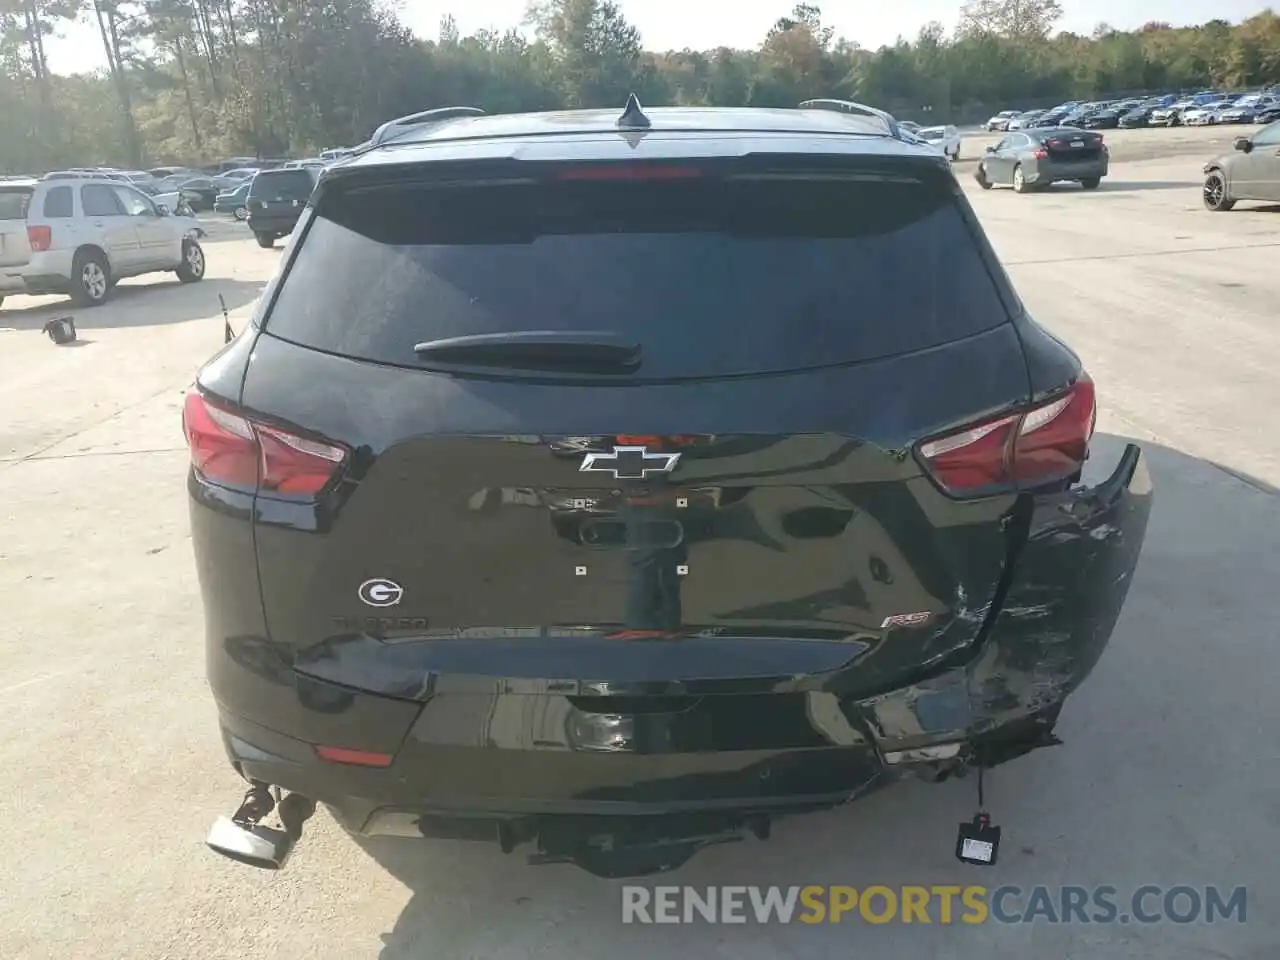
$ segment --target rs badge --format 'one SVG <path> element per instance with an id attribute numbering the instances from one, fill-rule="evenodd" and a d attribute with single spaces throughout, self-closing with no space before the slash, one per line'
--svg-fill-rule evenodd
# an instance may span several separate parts
<path id="1" fill-rule="evenodd" d="M 886 629 L 892 627 L 919 626 L 929 621 L 932 617 L 932 613 L 927 611 L 913 613 L 893 615 L 885 618 L 880 629 Z"/>

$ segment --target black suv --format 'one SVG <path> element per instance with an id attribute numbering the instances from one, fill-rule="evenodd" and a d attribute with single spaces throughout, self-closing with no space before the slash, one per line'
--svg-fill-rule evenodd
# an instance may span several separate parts
<path id="1" fill-rule="evenodd" d="M 1076 355 L 1027 316 L 942 155 L 901 137 L 891 117 L 855 104 L 820 100 L 793 110 L 639 108 L 494 117 L 459 107 L 389 125 L 357 156 L 323 174 L 251 324 L 202 370 L 184 408 L 193 537 L 207 621 L 208 669 L 230 763 L 249 786 L 239 810 L 215 824 L 209 845 L 246 863 L 280 867 L 318 801 L 355 835 L 475 837 L 531 847 L 534 862 L 572 861 L 605 876 L 669 869 L 706 844 L 768 831 L 774 816 L 841 804 L 908 770 L 938 780 L 969 765 L 988 768 L 1051 742 L 1060 707 L 1101 656 L 1125 598 L 1145 533 L 1152 487 L 1140 449 L 1130 444 L 1091 487 L 1081 480 L 1095 422 L 1094 387 Z"/>
<path id="2" fill-rule="evenodd" d="M 307 168 L 289 168 L 287 169 L 263 170 L 254 176 L 248 195 L 248 224 L 261 247 L 272 248 L 278 238 L 290 235 L 299 220 L 317 182 L 313 171 Z"/>

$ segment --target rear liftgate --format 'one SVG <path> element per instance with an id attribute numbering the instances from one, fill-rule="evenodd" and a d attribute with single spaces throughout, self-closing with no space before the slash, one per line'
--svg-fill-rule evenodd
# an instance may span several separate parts
<path id="1" fill-rule="evenodd" d="M 933 743 L 959 744 L 952 771 L 978 767 L 978 812 L 957 831 L 956 856 L 964 862 L 986 866 L 997 861 L 1000 834 L 984 807 L 982 771 L 1058 741 L 1052 732 L 1063 698 L 1088 676 L 1103 651 L 1126 598 L 1144 539 L 1153 487 L 1139 447 L 1128 444 L 1110 476 L 1096 486 L 1080 485 L 1064 493 L 1038 496 L 1033 510 L 1014 520 L 1026 533 L 1001 605 L 974 658 L 930 680 L 861 704 L 867 724 L 881 744 L 926 735 Z M 658 816 L 533 816 L 523 819 L 476 821 L 480 838 L 496 839 L 507 853 L 528 842 L 537 844 L 530 863 L 572 863 L 602 877 L 640 876 L 677 868 L 705 846 L 771 835 L 770 815 L 717 813 Z M 240 862 L 276 870 L 283 866 L 316 804 L 297 793 L 282 797 L 264 782 L 251 780 L 252 788 L 235 816 L 220 818 L 207 840 L 210 848 Z M 419 836 L 445 836 L 430 829 L 431 816 L 414 819 Z M 275 807 L 283 826 L 275 830 L 260 823 Z M 911 719 L 904 724 L 902 704 L 910 704 Z M 950 728 L 929 717 L 952 717 Z M 898 758 L 910 758 L 912 750 L 901 750 Z M 930 699 L 932 710 L 916 709 Z M 924 749 L 918 757 L 940 756 Z"/>

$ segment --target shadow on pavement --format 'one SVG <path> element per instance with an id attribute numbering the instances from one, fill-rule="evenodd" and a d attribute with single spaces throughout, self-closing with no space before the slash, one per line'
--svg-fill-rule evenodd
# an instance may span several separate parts
<path id="1" fill-rule="evenodd" d="M 975 777 L 935 785 L 906 780 L 841 809 L 778 822 L 772 839 L 709 848 L 677 871 L 635 882 L 654 885 L 871 885 L 944 884 L 998 886 L 1114 885 L 1123 906 L 1143 884 L 1244 886 L 1265 894 L 1272 859 L 1262 851 L 1280 849 L 1277 770 L 1263 779 L 1255 742 L 1280 725 L 1280 700 L 1275 695 L 1273 607 L 1280 566 L 1280 498 L 1272 485 L 1150 442 L 1137 441 L 1147 457 L 1157 491 L 1144 551 L 1124 613 L 1098 669 L 1068 702 L 1058 729 L 1065 745 L 1027 755 L 994 771 L 987 779 L 987 807 L 1004 831 L 1000 863 L 989 869 L 968 867 L 954 860 L 955 827 L 976 810 Z M 1252 923 L 1122 925 L 940 923 L 935 900 L 931 925 L 871 924 L 852 914 L 844 924 L 623 925 L 621 881 L 599 880 L 572 866 L 529 867 L 520 848 L 506 856 L 493 844 L 379 838 L 358 844 L 413 892 L 410 900 L 383 942 L 382 960 L 435 956 L 512 957 L 823 957 L 848 955 L 849 938 L 857 937 L 858 956 L 979 958 L 1084 955 L 1094 958 L 1263 957 L 1280 939 L 1280 925 L 1263 917 Z M 1094 470 L 1112 465 L 1127 438 L 1098 435 Z"/>
<path id="2" fill-rule="evenodd" d="M 1123 181 L 1108 178 L 1103 180 L 1097 191 L 1106 193 L 1156 191 L 1186 189 L 1198 189 L 1203 185 L 1201 180 L 1176 180 L 1172 181 L 1160 180 Z M 1073 188 L 1082 189 L 1076 184 L 1055 184 L 1054 189 Z"/>
<path id="3" fill-rule="evenodd" d="M 52 317 L 73 316 L 78 330 L 167 325 L 212 317 L 221 313 L 220 294 L 225 301 L 228 311 L 233 311 L 255 300 L 263 288 L 264 283 L 222 278 L 208 278 L 196 284 L 185 284 L 172 277 L 157 279 L 161 274 L 122 281 L 112 292 L 106 303 L 92 308 L 75 307 L 68 297 L 30 307 L 14 306 L 15 298 L 0 309 L 0 327 L 39 331 Z"/>
<path id="4" fill-rule="evenodd" d="M 200 241 L 205 244 L 232 241 L 253 241 L 253 235 L 246 222 L 237 221 L 229 215 L 210 213 L 204 213 L 199 216 L 199 221 L 206 234 Z"/>

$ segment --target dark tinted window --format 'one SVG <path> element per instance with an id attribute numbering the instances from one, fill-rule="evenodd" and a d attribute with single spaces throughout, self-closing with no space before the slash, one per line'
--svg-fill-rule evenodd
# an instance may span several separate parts
<path id="1" fill-rule="evenodd" d="M 250 189 L 250 196 L 259 200 L 307 200 L 313 189 L 315 181 L 311 173 L 303 168 L 290 170 L 262 172 L 255 177 Z"/>
<path id="2" fill-rule="evenodd" d="M 33 191 L 31 187 L 25 187 L 13 188 L 0 185 L 0 221 L 25 220 Z"/>
<path id="3" fill-rule="evenodd" d="M 45 196 L 42 209 L 44 218 L 70 218 L 74 216 L 72 191 L 70 186 L 57 186 L 49 190 Z"/>
<path id="4" fill-rule="evenodd" d="M 124 212 L 111 187 L 91 184 L 81 187 L 81 204 L 85 216 L 123 216 Z"/>
<path id="5" fill-rule="evenodd" d="M 276 335 L 331 352 L 394 364 L 415 365 L 414 345 L 424 340 L 525 330 L 616 331 L 639 340 L 644 354 L 640 376 L 677 377 L 793 369 L 881 357 L 926 348 L 1005 323 L 1008 315 L 946 181 L 933 184 L 872 180 L 598 183 L 383 189 L 325 199 L 282 286 L 267 327 Z"/>

